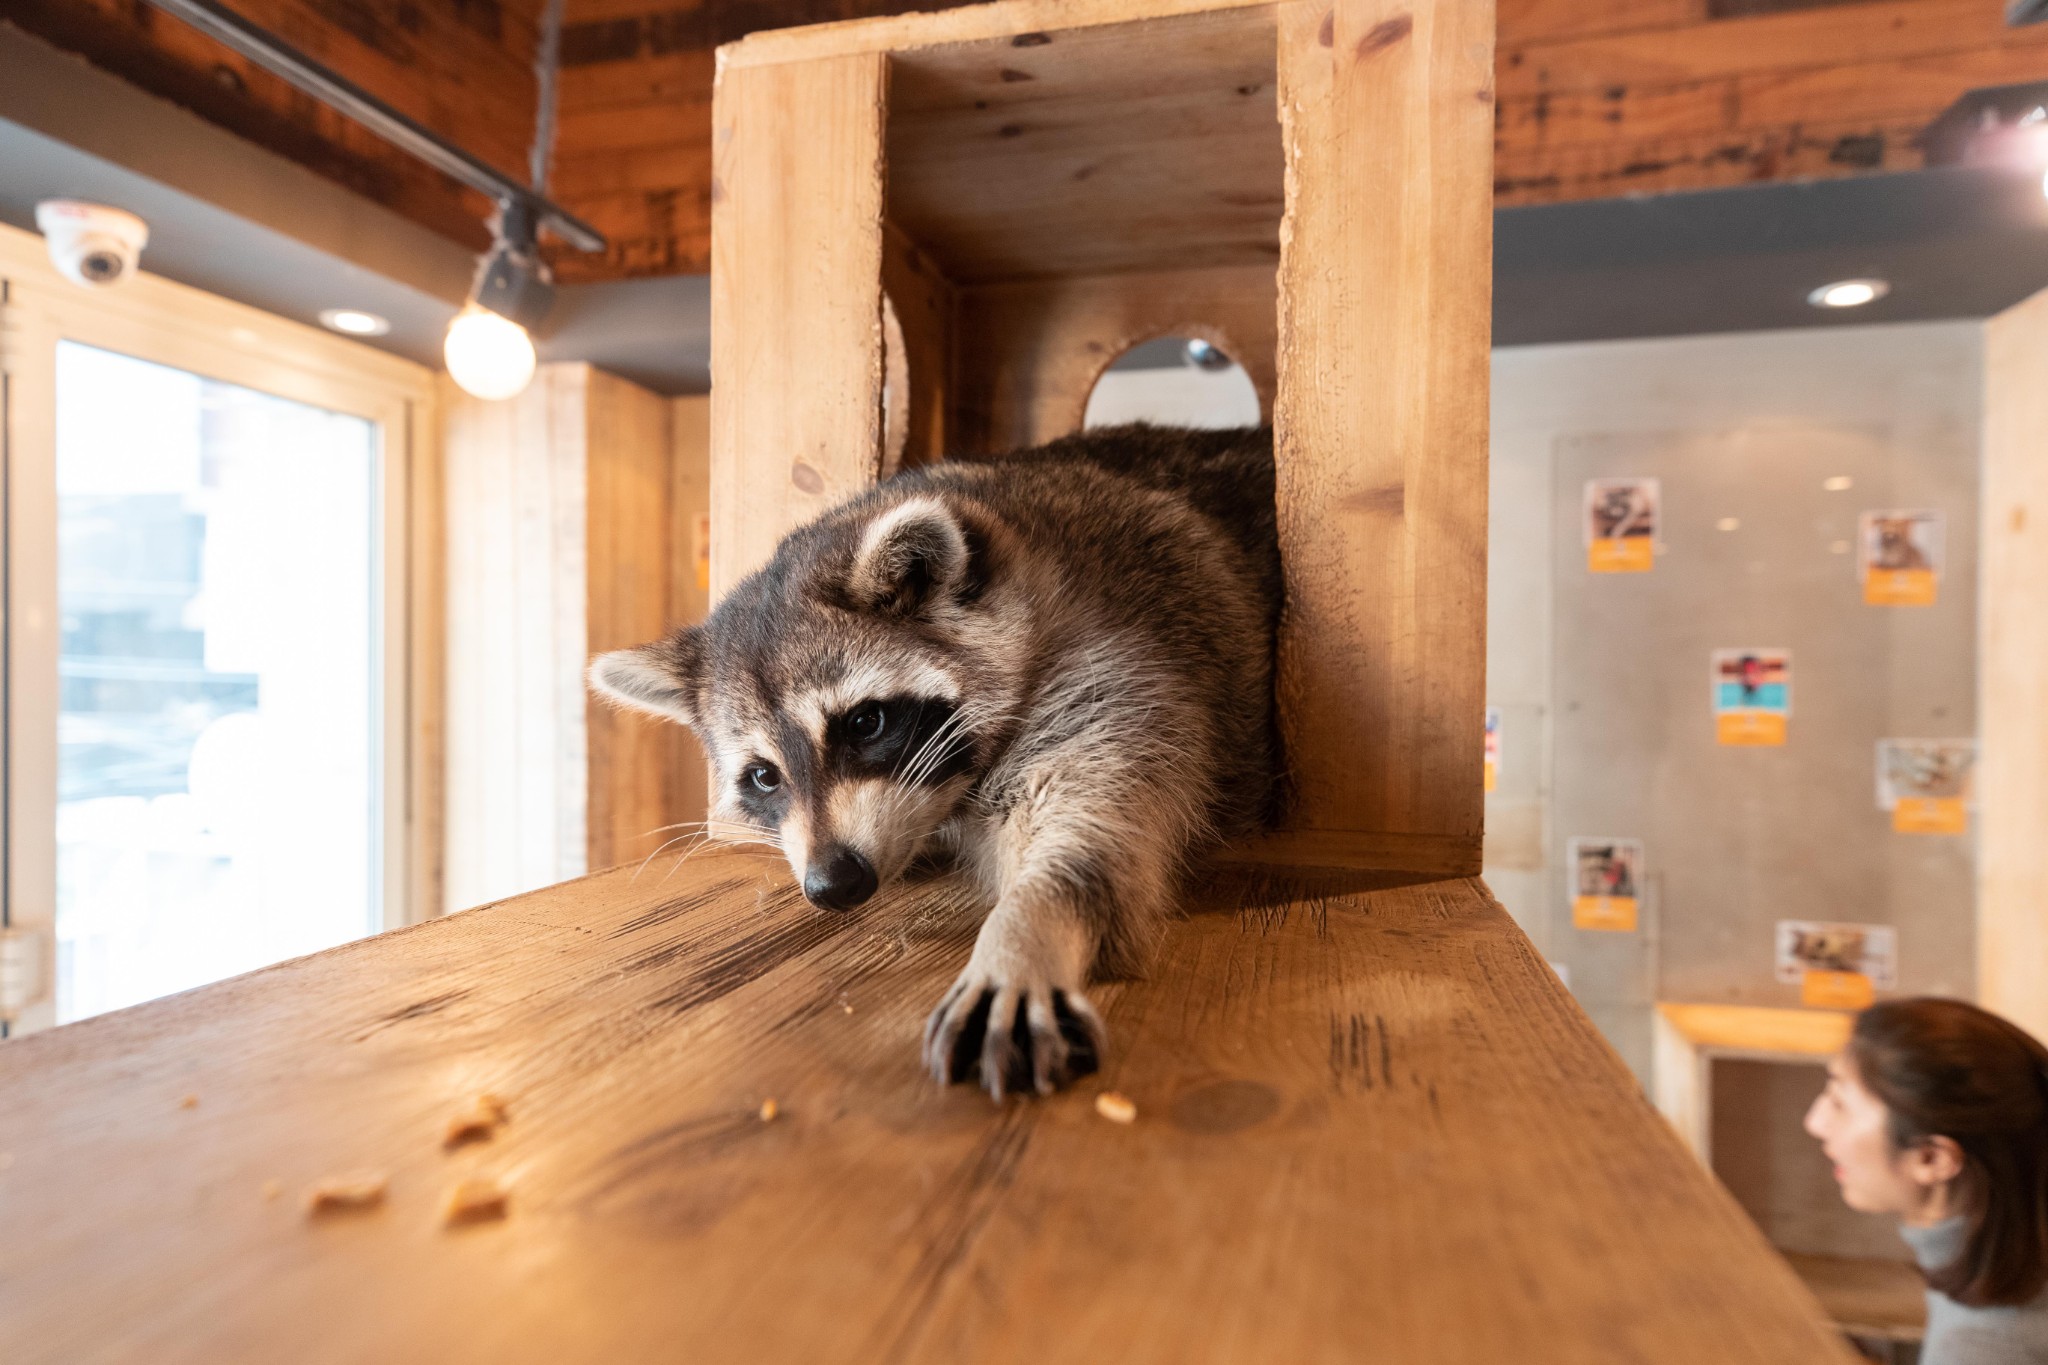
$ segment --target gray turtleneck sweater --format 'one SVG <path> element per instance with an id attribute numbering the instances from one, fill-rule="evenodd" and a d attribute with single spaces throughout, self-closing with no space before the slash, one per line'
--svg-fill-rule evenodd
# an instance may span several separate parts
<path id="1" fill-rule="evenodd" d="M 1919 1365 L 2048 1365 L 2048 1289 L 2023 1306 L 1967 1307 L 1930 1288 L 1927 1292 L 1928 1322 Z M 1927 1227 L 1900 1226 L 1900 1231 L 1923 1269 L 1933 1271 L 1950 1264 L 1962 1249 L 1968 1232 L 1967 1220 L 1958 1216 Z"/>

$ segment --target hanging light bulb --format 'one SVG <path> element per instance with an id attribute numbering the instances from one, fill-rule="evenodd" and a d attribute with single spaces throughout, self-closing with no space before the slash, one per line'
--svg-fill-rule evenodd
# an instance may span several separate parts
<path id="1" fill-rule="evenodd" d="M 536 369 L 537 355 L 528 331 L 517 323 L 473 303 L 466 306 L 451 323 L 444 344 L 444 359 L 450 375 L 463 390 L 478 398 L 495 401 L 515 397 L 529 385 Z"/>
<path id="2" fill-rule="evenodd" d="M 515 201 L 500 204 L 492 249 L 483 258 L 467 304 L 451 323 L 444 344 L 444 358 L 451 378 L 470 395 L 492 401 L 513 398 L 526 389 L 536 371 L 537 355 L 528 329 L 539 322 L 551 307 L 553 293 L 550 272 L 539 254 L 536 239 L 537 222 L 530 206 Z"/>

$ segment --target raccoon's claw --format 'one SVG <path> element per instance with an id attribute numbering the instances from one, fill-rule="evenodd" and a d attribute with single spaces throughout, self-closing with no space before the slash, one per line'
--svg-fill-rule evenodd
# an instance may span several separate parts
<path id="1" fill-rule="evenodd" d="M 942 1001 L 927 1023 L 923 1052 L 927 1068 L 942 1085 L 975 1079 L 999 1102 L 1007 1093 L 1049 1093 L 1098 1070 L 1106 1036 L 1101 1020 L 1083 996 L 1054 988 L 1022 992 L 1004 985 L 973 982 L 963 977 Z"/>

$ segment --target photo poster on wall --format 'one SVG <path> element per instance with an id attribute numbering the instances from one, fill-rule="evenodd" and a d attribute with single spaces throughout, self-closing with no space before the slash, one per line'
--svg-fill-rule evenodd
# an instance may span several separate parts
<path id="1" fill-rule="evenodd" d="M 1588 480 L 1584 486 L 1583 526 L 1590 573 L 1635 573 L 1652 571 L 1661 515 L 1661 490 L 1656 478 L 1599 478 Z"/>
<path id="2" fill-rule="evenodd" d="M 1782 746 L 1786 740 L 1792 693 L 1792 663 L 1789 649 L 1756 647 L 1713 650 L 1710 662 L 1713 710 L 1716 721 L 1717 743 L 1726 746 Z"/>
<path id="3" fill-rule="evenodd" d="M 1896 988 L 1897 936 L 1893 927 L 1863 924 L 1805 921 L 1777 921 L 1776 930 L 1775 975 L 1780 982 L 1800 986 L 1802 1004 L 1815 1008 L 1860 1009 L 1873 1003 L 1876 991 Z"/>
<path id="4" fill-rule="evenodd" d="M 1493 792 L 1497 789 L 1501 752 L 1501 713 L 1499 708 L 1490 707 L 1485 709 L 1485 726 L 1483 770 L 1484 792 Z"/>
<path id="5" fill-rule="evenodd" d="M 1893 829 L 1898 833 L 1956 835 L 1968 832 L 1968 804 L 1972 798 L 1977 746 L 1972 739 L 1881 739 L 1876 746 L 1877 807 L 1891 813 Z"/>
<path id="6" fill-rule="evenodd" d="M 1945 546 L 1944 525 L 1941 511 L 1925 510 L 1867 510 L 1859 515 L 1858 564 L 1866 604 L 1885 606 L 1930 606 L 1935 605 Z"/>
<path id="7" fill-rule="evenodd" d="M 1614 932 L 1632 932 L 1637 929 L 1643 870 L 1643 843 L 1638 839 L 1576 836 L 1568 841 L 1567 874 L 1569 878 L 1575 929 Z"/>

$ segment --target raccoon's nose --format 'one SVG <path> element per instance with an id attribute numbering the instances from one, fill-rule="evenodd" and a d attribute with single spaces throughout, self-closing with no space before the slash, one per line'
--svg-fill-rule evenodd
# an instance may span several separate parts
<path id="1" fill-rule="evenodd" d="M 835 910 L 847 910 L 864 903 L 877 890 L 877 877 L 869 862 L 857 852 L 845 846 L 831 846 L 822 851 L 823 856 L 809 865 L 805 875 L 803 889 L 807 898 L 818 907 Z"/>

